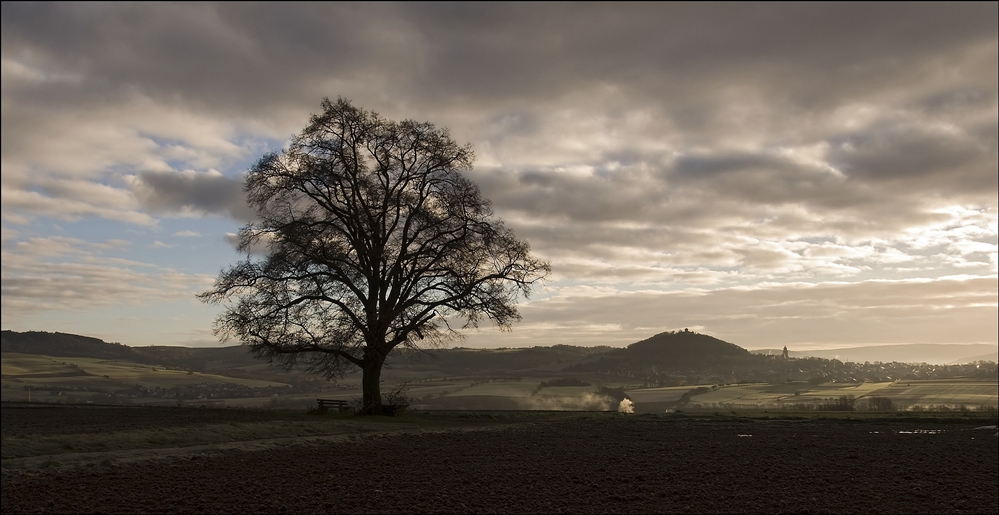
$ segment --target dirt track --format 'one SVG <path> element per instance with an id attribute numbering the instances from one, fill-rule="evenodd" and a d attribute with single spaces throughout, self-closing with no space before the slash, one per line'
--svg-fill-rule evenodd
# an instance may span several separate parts
<path id="1" fill-rule="evenodd" d="M 618 416 L 530 424 L 499 430 L 364 438 L 356 442 L 298 446 L 254 452 L 228 451 L 211 455 L 87 469 L 3 474 L 2 513 L 43 512 L 269 513 L 328 512 L 471 512 L 492 513 L 537 512 L 916 513 L 999 513 L 999 437 L 969 425 L 908 422 L 772 421 Z"/>

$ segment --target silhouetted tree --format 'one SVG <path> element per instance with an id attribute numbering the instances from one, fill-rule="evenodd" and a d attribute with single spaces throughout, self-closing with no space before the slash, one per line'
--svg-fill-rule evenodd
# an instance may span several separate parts
<path id="1" fill-rule="evenodd" d="M 282 152 L 266 154 L 247 173 L 244 188 L 258 219 L 240 230 L 238 251 L 247 253 L 247 259 L 221 272 L 213 288 L 199 295 L 204 301 L 227 306 L 215 322 L 215 332 L 223 341 L 234 338 L 249 346 L 255 357 L 278 361 L 288 367 L 302 362 L 309 370 L 333 379 L 357 367 L 363 371 L 363 413 L 381 412 L 380 374 L 387 355 L 398 346 L 415 349 L 437 346 L 458 334 L 451 326 L 476 327 L 485 317 L 506 330 L 520 317 L 515 305 L 519 294 L 530 295 L 532 285 L 550 273 L 550 265 L 530 255 L 528 243 L 521 241 L 495 217 L 476 185 L 460 173 L 473 167 L 471 146 L 455 144 L 447 130 L 409 120 L 394 123 L 342 100 L 322 100 L 323 113 L 312 116 L 307 127 Z M 266 258 L 254 259 L 252 249 L 267 248 Z"/>

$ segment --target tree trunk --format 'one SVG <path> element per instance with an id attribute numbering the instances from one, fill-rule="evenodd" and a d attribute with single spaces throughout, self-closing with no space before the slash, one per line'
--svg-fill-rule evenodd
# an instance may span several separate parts
<path id="1" fill-rule="evenodd" d="M 362 369 L 362 381 L 363 403 L 362 414 L 371 415 L 378 415 L 382 414 L 382 401 L 380 391 L 380 376 L 385 358 L 386 357 L 374 353 L 368 356 Z"/>

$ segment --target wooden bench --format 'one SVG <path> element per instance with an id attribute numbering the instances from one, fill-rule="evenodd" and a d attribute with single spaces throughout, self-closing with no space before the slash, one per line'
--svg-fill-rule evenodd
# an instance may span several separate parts
<path id="1" fill-rule="evenodd" d="M 348 405 L 348 401 L 335 399 L 323 399 L 319 398 L 317 402 L 320 413 L 325 413 L 331 408 L 337 408 L 339 413 L 349 413 L 350 409 Z"/>

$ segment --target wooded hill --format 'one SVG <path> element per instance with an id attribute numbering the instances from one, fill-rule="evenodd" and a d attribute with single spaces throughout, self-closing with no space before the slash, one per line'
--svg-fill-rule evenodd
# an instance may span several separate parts
<path id="1" fill-rule="evenodd" d="M 196 348 L 169 346 L 132 347 L 118 343 L 109 343 L 97 338 L 57 332 L 53 333 L 32 331 L 22 333 L 5 330 L 0 337 L 0 352 L 9 353 L 38 354 L 51 356 L 74 357 L 83 357 L 112 360 L 122 360 L 151 365 L 172 366 L 194 370 L 226 369 L 243 367 L 260 364 L 241 346 Z"/>

